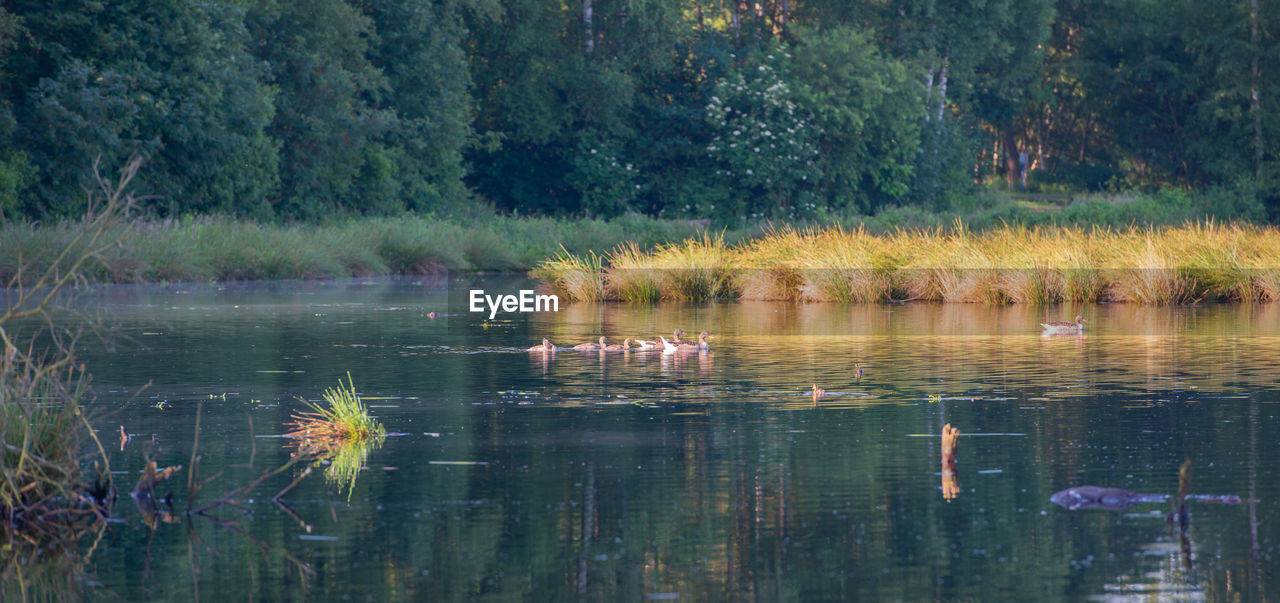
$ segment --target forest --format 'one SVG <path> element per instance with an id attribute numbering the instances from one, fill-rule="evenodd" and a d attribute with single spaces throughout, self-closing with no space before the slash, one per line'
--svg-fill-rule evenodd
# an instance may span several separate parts
<path id="1" fill-rule="evenodd" d="M 139 154 L 147 161 L 136 182 L 140 210 L 154 219 L 213 214 L 269 222 L 322 222 L 335 217 L 493 215 L 610 218 L 630 214 L 731 225 L 768 220 L 809 221 L 909 207 L 933 211 L 955 208 L 981 188 L 1048 193 L 1177 189 L 1230 195 L 1243 218 L 1263 220 L 1280 218 L 1277 131 L 1280 3 L 1257 0 L 1206 3 L 1189 0 L 972 0 L 966 1 L 696 0 L 3 0 L 0 18 L 0 216 L 7 220 L 57 220 L 83 214 L 96 160 L 108 170 Z"/>

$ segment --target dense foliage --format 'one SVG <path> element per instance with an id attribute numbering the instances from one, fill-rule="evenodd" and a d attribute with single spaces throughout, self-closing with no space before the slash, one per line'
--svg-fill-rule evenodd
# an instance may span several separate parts
<path id="1" fill-rule="evenodd" d="M 392 215 L 408 210 L 447 216 L 490 207 L 522 214 L 609 217 L 635 212 L 671 218 L 708 218 L 727 223 L 766 219 L 811 220 L 913 205 L 933 211 L 953 208 L 978 183 L 994 181 L 1045 192 L 1170 187 L 1226 187 L 1245 196 L 1251 215 L 1280 214 L 1276 142 L 1278 47 L 1274 36 L 1280 5 L 1256 0 L 1206 4 L 1185 0 L 993 0 L 979 3 L 914 0 L 863 3 L 787 0 L 742 3 L 719 0 L 313 0 L 305 3 L 274 0 L 3 0 L 0 11 L 0 217 L 66 217 L 82 213 L 89 167 L 98 155 L 108 167 L 137 152 L 149 158 L 138 187 L 153 194 L 141 208 L 157 217 L 206 213 L 311 221 L 335 215 Z"/>

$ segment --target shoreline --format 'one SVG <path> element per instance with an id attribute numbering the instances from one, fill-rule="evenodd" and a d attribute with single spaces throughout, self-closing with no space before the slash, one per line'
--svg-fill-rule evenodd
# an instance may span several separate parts
<path id="1" fill-rule="evenodd" d="M 550 292 L 572 301 L 652 301 L 661 299 L 706 300 L 715 299 L 867 302 L 933 301 L 982 304 L 1127 302 L 1158 305 L 1176 305 L 1206 301 L 1280 302 L 1280 228 L 1205 222 L 1168 228 L 1084 229 L 1073 227 L 1037 228 L 1005 227 L 977 234 L 964 229 L 903 231 L 885 236 L 840 228 L 781 229 L 736 246 L 706 235 L 646 251 L 627 245 L 607 254 L 561 255 L 545 261 L 532 272 Z"/>

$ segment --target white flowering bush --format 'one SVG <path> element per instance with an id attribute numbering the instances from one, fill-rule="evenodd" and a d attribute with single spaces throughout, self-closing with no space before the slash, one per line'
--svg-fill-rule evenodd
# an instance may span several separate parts
<path id="1" fill-rule="evenodd" d="M 817 188 L 822 175 L 818 163 L 820 132 L 813 122 L 812 115 L 797 102 L 798 94 L 790 81 L 791 57 L 780 45 L 744 61 L 717 84 L 705 110 L 712 137 L 706 149 L 718 176 L 731 193 L 725 207 L 707 213 L 723 215 L 727 213 L 746 219 L 775 218 L 797 219 L 811 216 L 818 208 Z"/>

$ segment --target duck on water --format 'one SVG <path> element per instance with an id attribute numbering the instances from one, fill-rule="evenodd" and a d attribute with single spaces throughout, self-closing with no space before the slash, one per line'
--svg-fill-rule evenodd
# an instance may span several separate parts
<path id="1" fill-rule="evenodd" d="M 1042 335 L 1075 334 L 1083 333 L 1084 325 L 1087 320 L 1081 315 L 1076 315 L 1074 322 L 1062 321 L 1043 323 L 1041 325 L 1044 330 Z"/>

